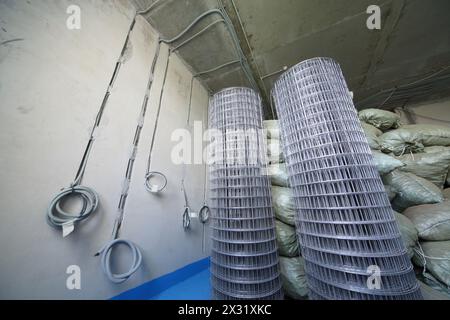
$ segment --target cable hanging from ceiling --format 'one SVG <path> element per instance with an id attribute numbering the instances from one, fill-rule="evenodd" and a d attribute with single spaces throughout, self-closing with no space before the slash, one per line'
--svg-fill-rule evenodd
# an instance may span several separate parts
<path id="1" fill-rule="evenodd" d="M 101 265 L 104 272 L 110 281 L 117 283 L 121 283 L 125 281 L 138 270 L 142 262 L 142 255 L 137 245 L 132 242 L 131 241 L 119 238 L 121 228 L 124 222 L 126 201 L 128 197 L 132 174 L 137 155 L 140 138 L 144 124 L 151 89 L 154 79 L 154 74 L 160 51 L 161 43 L 158 41 L 154 57 L 152 63 L 148 82 L 136 128 L 132 143 L 130 156 L 127 163 L 122 189 L 117 210 L 117 215 L 114 223 L 112 235 L 112 240 L 105 245 L 96 255 L 97 256 L 101 255 Z M 120 244 L 124 244 L 132 251 L 132 261 L 130 269 L 126 272 L 121 274 L 116 274 L 111 271 L 111 257 L 113 248 Z"/>
<path id="2" fill-rule="evenodd" d="M 185 156 L 182 165 L 182 170 L 181 189 L 183 193 L 185 203 L 183 215 L 183 228 L 186 230 L 190 228 L 191 220 L 191 209 L 189 203 L 186 187 L 185 183 L 186 175 L 186 164 L 187 160 Z M 186 129 L 190 132 L 189 127 L 190 129 L 190 121 L 192 102 L 193 89 L 194 77 L 192 77 L 190 83 L 190 92 L 189 97 L 188 112 L 186 124 Z"/>
<path id="3" fill-rule="evenodd" d="M 162 86 L 160 92 L 158 105 L 155 123 L 153 130 L 148 158 L 147 163 L 147 168 L 145 178 L 145 186 L 147 191 L 153 194 L 156 194 L 161 192 L 166 188 L 167 184 L 167 178 L 162 172 L 158 171 L 152 170 L 152 160 L 153 154 L 159 122 L 165 85 L 166 83 L 168 71 L 171 56 L 171 52 L 169 49 L 164 73 Z"/>
<path id="4" fill-rule="evenodd" d="M 447 81 L 450 80 L 450 73 L 442 74 L 443 73 L 450 68 L 450 66 L 446 66 L 426 76 L 405 84 L 393 87 L 393 88 L 382 90 L 372 95 L 361 100 L 356 103 L 360 108 L 364 102 L 370 101 L 379 96 L 388 95 L 381 103 L 373 102 L 368 102 L 369 106 L 374 105 L 374 107 L 381 108 L 389 102 L 391 105 L 400 101 L 407 101 L 414 98 L 422 96 L 430 96 L 433 92 L 437 93 L 443 90 L 448 90 L 449 84 Z"/>
<path id="5" fill-rule="evenodd" d="M 193 213 L 190 206 L 186 186 L 186 163 L 187 159 L 185 158 L 182 164 L 182 169 L 181 190 L 182 190 L 185 202 L 185 206 L 183 214 L 183 226 L 185 230 L 190 229 L 191 219 Z M 192 76 L 190 83 L 190 92 L 189 97 L 188 112 L 186 124 L 186 128 L 191 136 L 191 127 L 190 123 L 192 107 L 193 92 L 193 88 L 195 76 Z M 203 201 L 203 205 L 198 214 L 199 221 L 204 225 L 209 219 L 209 214 L 210 210 L 206 203 L 206 192 L 204 188 Z M 206 179 L 204 187 L 206 189 Z M 206 171 L 206 165 L 205 168 Z"/>
<path id="6" fill-rule="evenodd" d="M 233 43 L 234 49 L 238 58 L 237 60 L 230 61 L 204 71 L 198 72 L 195 76 L 199 76 L 214 72 L 228 66 L 239 63 L 247 79 L 252 87 L 257 91 L 259 91 L 257 84 L 251 72 L 246 58 L 239 43 L 239 40 L 229 17 L 223 7 L 219 9 L 211 9 L 204 12 L 198 16 L 186 27 L 179 33 L 171 39 L 161 39 L 161 41 L 167 44 L 170 44 L 179 40 L 191 30 L 196 25 L 202 20 L 208 16 L 215 14 L 219 15 L 221 19 L 211 23 L 192 36 L 173 48 L 172 51 L 178 50 L 182 46 L 183 46 L 202 34 L 213 26 L 223 22 L 225 25 Z M 143 12 L 147 13 L 158 4 L 162 0 L 157 0 L 146 9 L 138 12 Z"/>
<path id="7" fill-rule="evenodd" d="M 86 147 L 74 180 L 69 187 L 63 189 L 51 200 L 47 210 L 47 221 L 54 228 L 62 228 L 64 238 L 74 231 L 76 224 L 90 217 L 97 209 L 99 202 L 99 198 L 97 192 L 93 189 L 89 187 L 81 185 L 91 151 L 97 134 L 97 130 L 101 123 L 102 117 L 113 89 L 121 67 L 124 62 L 124 57 L 130 41 L 131 34 L 134 28 L 136 21 L 136 15 L 132 21 L 120 54 L 116 64 L 105 94 L 96 116 L 94 124 Z M 79 213 L 75 215 L 65 210 L 63 206 L 64 202 L 70 198 L 79 196 L 83 203 L 82 208 Z"/>

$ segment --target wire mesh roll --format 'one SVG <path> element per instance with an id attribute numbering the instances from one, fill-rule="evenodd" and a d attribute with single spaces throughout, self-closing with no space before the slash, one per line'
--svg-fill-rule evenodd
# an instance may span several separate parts
<path id="1" fill-rule="evenodd" d="M 305 263 L 305 268 L 311 299 L 324 299 L 389 300 L 422 298 L 415 275 L 380 177 L 374 164 L 371 151 L 361 126 L 346 83 L 339 65 L 330 58 L 314 58 L 296 65 L 281 76 L 274 86 L 273 94 L 278 114 L 290 184 L 293 189 L 296 209 L 296 228 Z M 378 283 L 372 282 L 378 276 Z"/>
<path id="2" fill-rule="evenodd" d="M 272 209 L 270 182 L 266 174 L 264 165 L 265 143 L 262 133 L 262 112 L 260 96 L 252 90 L 247 88 L 228 88 L 214 95 L 210 100 L 209 113 L 210 128 L 220 133 L 220 140 L 215 147 L 215 161 L 210 164 L 210 199 L 212 239 L 211 270 L 211 279 L 214 299 L 222 300 L 253 299 L 270 300 L 283 298 L 277 252 L 274 215 Z"/>

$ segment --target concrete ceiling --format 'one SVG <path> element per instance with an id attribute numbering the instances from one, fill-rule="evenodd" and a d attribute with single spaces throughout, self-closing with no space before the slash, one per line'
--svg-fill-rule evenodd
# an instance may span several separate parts
<path id="1" fill-rule="evenodd" d="M 280 73 L 265 77 L 285 67 L 290 67 L 303 60 L 319 56 L 330 56 L 340 63 L 350 88 L 354 93 L 358 107 L 377 106 L 391 108 L 407 103 L 450 96 L 450 20 L 448 16 L 450 9 L 450 0 L 423 1 L 419 0 L 360 0 L 356 1 L 308 0 L 160 0 L 145 17 L 164 37 L 171 38 L 181 31 L 203 12 L 223 5 L 230 18 L 253 76 L 266 104 L 266 117 L 272 117 L 269 99 L 270 90 Z M 195 72 L 201 72 L 237 59 L 232 40 L 224 23 L 217 23 L 207 31 L 179 49 L 178 53 Z M 199 77 L 212 93 L 228 86 L 250 86 L 240 64 L 236 63 Z M 374 4 L 380 6 L 382 13 L 382 30 L 370 30 L 366 27 L 367 7 Z M 201 21 L 184 37 L 172 45 L 177 45 L 212 22 L 220 19 L 220 15 L 211 15 Z M 156 0 L 134 0 L 139 9 L 146 8 Z"/>

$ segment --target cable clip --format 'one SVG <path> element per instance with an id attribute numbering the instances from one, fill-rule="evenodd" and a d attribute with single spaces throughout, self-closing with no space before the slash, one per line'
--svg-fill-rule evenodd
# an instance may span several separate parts
<path id="1" fill-rule="evenodd" d="M 210 209 L 206 204 L 200 209 L 199 214 L 199 218 L 200 222 L 204 224 L 208 222 L 210 217 Z"/>
<path id="2" fill-rule="evenodd" d="M 190 208 L 186 206 L 183 215 L 183 228 L 186 230 L 190 228 L 191 219 L 190 216 Z"/>

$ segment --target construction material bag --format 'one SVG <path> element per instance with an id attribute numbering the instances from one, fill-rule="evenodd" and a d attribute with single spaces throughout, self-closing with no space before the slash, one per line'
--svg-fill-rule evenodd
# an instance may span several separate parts
<path id="1" fill-rule="evenodd" d="M 267 155 L 269 160 L 269 164 L 280 163 L 284 163 L 284 159 L 283 152 L 282 152 L 280 140 L 274 139 L 268 139 L 267 142 Z"/>
<path id="2" fill-rule="evenodd" d="M 399 227 L 403 242 L 407 250 L 409 256 L 411 259 L 414 255 L 414 248 L 418 241 L 419 235 L 418 237 L 418 232 L 414 224 L 404 215 L 398 213 L 394 211 L 394 214 Z"/>
<path id="3" fill-rule="evenodd" d="M 423 153 L 431 153 L 444 152 L 450 150 L 450 147 L 438 146 L 432 146 L 428 147 L 424 147 Z"/>
<path id="4" fill-rule="evenodd" d="M 406 209 L 403 214 L 410 219 L 418 231 L 419 237 L 424 240 L 433 241 L 443 241 L 450 240 L 450 201 L 443 201 L 445 202 L 434 204 L 427 204 L 415 206 Z"/>
<path id="5" fill-rule="evenodd" d="M 441 152 L 414 154 L 407 154 L 397 157 L 406 165 L 399 169 L 404 172 L 410 172 L 431 182 L 442 189 L 446 181 L 450 165 L 450 150 L 446 150 Z"/>
<path id="6" fill-rule="evenodd" d="M 432 183 L 411 173 L 403 172 L 396 170 L 382 177 L 385 184 L 391 186 L 397 193 L 396 197 L 392 200 L 392 205 L 395 211 L 403 212 L 406 208 L 417 205 L 424 204 L 438 203 L 443 201 L 443 196 L 440 189 Z"/>
<path id="7" fill-rule="evenodd" d="M 396 197 L 397 193 L 393 187 L 388 185 L 384 185 L 384 187 L 388 196 L 389 200 L 390 201 L 391 201 Z"/>
<path id="8" fill-rule="evenodd" d="M 420 132 L 422 136 L 422 143 L 425 147 L 434 146 L 450 146 L 450 126 L 439 125 L 427 124 L 417 124 L 413 125 L 410 125 L 403 127 L 407 130 L 415 132 Z"/>
<path id="9" fill-rule="evenodd" d="M 443 195 L 446 200 L 450 200 L 450 188 L 445 189 L 443 191 Z"/>
<path id="10" fill-rule="evenodd" d="M 423 295 L 424 300 L 450 300 L 450 296 L 447 294 L 443 292 L 438 290 L 437 288 L 433 288 L 433 287 L 421 281 L 418 281 L 420 285 L 421 289 L 422 297 Z M 440 290 L 444 289 L 440 288 Z M 436 287 L 436 285 L 433 286 Z"/>
<path id="11" fill-rule="evenodd" d="M 425 266 L 425 270 L 431 273 L 435 278 L 443 283 L 447 286 L 450 286 L 450 241 L 429 241 L 425 242 L 420 242 L 420 246 L 415 249 L 415 253 L 413 261 L 416 265 L 423 267 Z"/>
<path id="12" fill-rule="evenodd" d="M 383 132 L 375 127 L 371 125 L 361 121 L 361 124 L 364 131 L 369 144 L 370 148 L 375 150 L 379 150 L 380 148 L 378 137 L 381 136 Z"/>
<path id="13" fill-rule="evenodd" d="M 375 164 L 380 175 L 384 175 L 389 173 L 400 167 L 405 166 L 405 164 L 401 161 L 395 158 L 380 152 L 374 151 L 372 153 L 374 160 Z"/>
<path id="14" fill-rule="evenodd" d="M 278 247 L 279 255 L 287 257 L 292 257 L 299 256 L 299 246 L 295 228 L 289 225 L 282 222 L 277 219 L 276 222 L 276 235 Z"/>
<path id="15" fill-rule="evenodd" d="M 275 139 L 279 140 L 280 138 L 279 121 L 277 120 L 265 120 L 267 121 L 263 121 L 263 126 L 266 131 L 268 140 L 269 139 Z"/>
<path id="16" fill-rule="evenodd" d="M 379 139 L 382 151 L 388 153 L 393 152 L 396 156 L 412 152 L 414 153 L 423 152 L 425 147 L 430 146 L 450 146 L 450 127 L 445 126 L 426 124 L 419 125 L 406 125 L 399 129 L 384 133 Z"/>
<path id="17" fill-rule="evenodd" d="M 284 257 L 280 257 L 280 266 L 281 278 L 283 289 L 285 295 L 293 299 L 300 300 L 304 300 L 308 298 L 308 290 L 306 276 L 304 266 L 304 261 L 302 257 L 296 257 L 290 258 Z"/>
<path id="18" fill-rule="evenodd" d="M 289 187 L 289 184 L 287 170 L 286 165 L 283 163 L 275 163 L 277 164 L 272 164 L 268 166 L 268 174 L 271 180 L 271 184 L 275 186 L 288 187 Z"/>
<path id="19" fill-rule="evenodd" d="M 378 109 L 366 109 L 359 112 L 358 115 L 360 120 L 371 125 L 372 125 L 380 130 L 385 131 L 398 128 L 400 125 L 400 116 L 397 114 L 389 111 Z"/>
<path id="20" fill-rule="evenodd" d="M 271 191 L 272 189 L 272 194 L 273 206 L 276 218 L 289 225 L 295 226 L 295 215 L 296 213 L 293 195 L 293 191 L 289 188 L 283 187 L 272 186 Z"/>
<path id="21" fill-rule="evenodd" d="M 434 146 L 430 147 L 425 147 L 424 150 L 425 153 L 433 153 L 442 152 L 446 152 L 450 150 L 450 147 Z M 449 169 L 446 180 L 445 185 L 450 187 L 450 169 Z"/>

